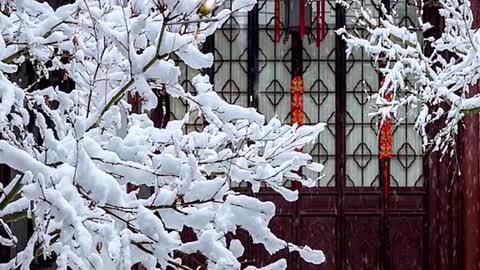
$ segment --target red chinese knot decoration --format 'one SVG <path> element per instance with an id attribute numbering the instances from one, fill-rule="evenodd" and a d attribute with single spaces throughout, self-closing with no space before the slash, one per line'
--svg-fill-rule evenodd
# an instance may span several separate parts
<path id="1" fill-rule="evenodd" d="M 291 97 L 291 124 L 297 124 L 299 128 L 304 124 L 304 120 L 303 109 L 304 108 L 303 97 L 304 92 L 303 79 L 301 76 L 294 76 L 291 81 L 291 87 L 290 91 Z M 292 184 L 292 190 L 298 190 L 301 186 L 299 182 L 295 181 Z M 297 149 L 295 150 L 301 152 L 303 149 Z"/>
<path id="2" fill-rule="evenodd" d="M 297 123 L 299 125 L 297 126 L 302 126 L 304 122 L 303 115 L 303 106 L 304 108 L 303 99 L 304 88 L 303 85 L 303 80 L 301 76 L 297 76 L 292 79 L 291 84 L 291 123 L 293 124 Z"/>
<path id="3" fill-rule="evenodd" d="M 393 154 L 392 153 L 393 134 L 392 131 L 392 120 L 390 119 L 384 119 L 383 123 L 382 123 L 380 131 L 379 146 L 379 159 L 382 160 L 386 161 L 391 159 Z M 386 98 L 390 102 L 391 98 L 389 94 Z"/>
<path id="4" fill-rule="evenodd" d="M 287 18 L 298 17 L 299 25 L 294 24 L 294 26 L 287 22 L 286 26 L 290 31 L 299 32 L 302 39 L 311 28 L 311 12 L 313 8 L 313 1 L 300 0 L 284 0 L 286 5 L 286 14 Z M 321 42 L 326 38 L 326 6 L 325 4 L 326 0 L 315 0 L 316 7 L 315 27 L 316 28 L 315 35 L 315 42 L 317 47 L 320 47 Z M 281 4 L 281 0 L 275 0 L 274 5 L 274 42 L 279 43 L 281 39 L 281 12 L 280 8 Z M 293 1 L 293 3 L 289 2 Z"/>
<path id="5" fill-rule="evenodd" d="M 392 149 L 393 140 L 392 121 L 390 118 L 385 118 L 381 124 L 379 140 L 379 159 L 383 164 L 384 189 L 384 196 L 385 200 L 388 199 L 389 189 L 389 162 L 392 158 L 393 154 Z M 387 94 L 384 98 L 388 101 L 392 100 L 391 94 Z M 382 78 L 380 85 L 384 85 L 384 81 Z"/>

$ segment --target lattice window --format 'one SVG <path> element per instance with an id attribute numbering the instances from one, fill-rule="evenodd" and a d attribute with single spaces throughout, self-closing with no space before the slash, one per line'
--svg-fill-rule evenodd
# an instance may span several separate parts
<path id="1" fill-rule="evenodd" d="M 391 179 L 390 186 L 405 187 L 419 187 L 424 185 L 423 178 L 423 164 L 421 139 L 414 129 L 414 124 L 416 112 L 412 111 L 412 108 L 404 108 L 399 112 L 398 117 L 404 119 L 403 123 L 393 129 L 394 135 L 393 152 L 394 156 L 390 164 Z M 419 28 L 419 24 L 417 19 L 421 6 L 420 0 L 391 0 L 391 7 L 395 14 L 396 22 L 400 25 L 417 31 L 420 41 L 422 37 L 422 33 Z M 406 85 L 411 88 L 414 88 L 414 85 L 407 81 Z"/>
<path id="2" fill-rule="evenodd" d="M 346 186 L 357 187 L 377 187 L 380 185 L 379 178 L 378 146 L 377 119 L 368 115 L 371 110 L 368 96 L 375 92 L 379 86 L 379 76 L 372 60 L 364 51 L 356 51 L 347 59 L 346 72 L 346 98 L 347 96 L 346 114 Z M 354 11 L 350 8 L 347 12 L 347 28 L 351 30 L 355 28 L 362 36 L 367 37 L 368 32 L 355 26 L 356 23 Z M 365 0 L 361 4 L 371 11 L 374 16 L 378 18 L 379 14 L 379 6 L 377 1 Z"/>
<path id="3" fill-rule="evenodd" d="M 377 119 L 368 115 L 369 111 L 368 95 L 372 94 L 378 87 L 378 75 L 375 69 L 368 60 L 361 58 L 358 60 L 353 60 L 348 62 L 347 77 L 346 140 L 347 165 L 346 163 L 347 179 L 346 186 L 378 186 L 378 137 L 376 123 Z"/>
<path id="4" fill-rule="evenodd" d="M 304 48 L 303 56 L 304 60 L 304 74 L 303 74 L 305 94 L 304 95 L 304 104 L 305 124 L 328 123 L 325 132 L 321 133 L 316 144 L 305 148 L 304 151 L 309 152 L 315 161 L 323 163 L 325 168 L 322 174 L 323 178 L 318 181 L 318 186 L 335 186 L 335 104 L 336 100 L 335 96 L 336 92 L 335 77 L 335 42 L 336 36 L 335 31 L 335 1 L 332 0 L 325 3 L 326 25 L 326 38 L 321 42 L 320 47 L 317 47 L 312 35 L 304 40 L 303 44 Z M 315 29 L 316 7 L 317 2 L 313 2 L 312 33 L 316 33 Z M 307 175 L 315 178 L 321 175 Z"/>
<path id="5" fill-rule="evenodd" d="M 246 107 L 248 103 L 247 79 L 247 66 L 248 30 L 248 15 L 232 17 L 223 25 L 222 29 L 216 32 L 214 44 L 215 59 L 214 70 L 214 85 L 215 89 L 227 102 L 237 104 Z M 229 0 L 225 4 L 227 8 L 231 3 Z"/>
<path id="6" fill-rule="evenodd" d="M 186 65 L 180 61 L 178 61 L 182 76 L 180 79 L 180 83 L 186 92 L 195 93 L 195 89 L 192 84 L 191 79 L 195 76 L 200 73 L 198 70 L 194 70 L 190 68 Z M 183 118 L 188 109 L 186 102 L 178 98 L 169 97 L 170 107 L 170 119 L 174 120 L 178 120 Z M 195 114 L 196 115 L 191 115 L 189 120 L 185 127 L 187 132 L 194 131 L 200 131 L 203 127 L 204 122 L 203 117 L 199 116 Z"/>
<path id="7" fill-rule="evenodd" d="M 258 77 L 259 81 L 259 111 L 263 113 L 268 120 L 275 116 L 285 123 L 290 123 L 289 112 L 290 114 L 290 81 L 291 77 L 290 72 L 291 67 L 290 50 L 290 40 L 285 29 L 284 20 L 280 21 L 281 42 L 275 43 L 274 18 L 274 0 L 258 0 L 259 24 L 259 50 L 258 54 L 259 62 L 259 73 Z M 288 0 L 280 0 L 280 5 L 281 17 L 285 19 L 285 6 Z"/>
<path id="8" fill-rule="evenodd" d="M 371 110 L 367 97 L 379 88 L 379 75 L 371 58 L 363 51 L 357 51 L 350 56 L 347 63 L 347 106 L 346 110 L 347 134 L 347 143 L 346 186 L 359 187 L 380 186 L 379 178 L 377 119 L 368 115 Z M 413 114 L 406 115 L 407 110 L 403 110 L 398 117 L 406 119 L 393 129 L 394 135 L 393 151 L 394 155 L 390 163 L 390 186 L 407 187 L 423 185 L 422 170 L 422 150 L 419 137 L 413 127 Z M 395 0 L 390 2 L 391 12 L 399 24 L 413 29 L 418 26 L 416 19 L 418 15 L 419 3 L 414 1 L 406 0 Z M 363 0 L 362 4 L 370 10 L 374 16 L 379 16 L 380 12 L 378 1 L 368 0 Z M 355 23 L 353 9 L 347 12 L 347 27 L 352 31 Z M 367 30 L 357 29 L 357 31 L 368 38 Z"/>
<path id="9" fill-rule="evenodd" d="M 303 39 L 304 95 L 304 124 L 327 123 L 327 130 L 321 134 L 317 143 L 304 149 L 312 155 L 316 161 L 323 163 L 326 167 L 324 171 L 325 177 L 318 182 L 319 187 L 335 186 L 335 156 L 339 154 L 335 148 L 335 120 L 336 98 L 338 91 L 345 91 L 347 99 L 346 107 L 340 113 L 345 113 L 346 127 L 346 185 L 353 187 L 379 187 L 381 183 L 379 177 L 378 144 L 377 119 L 368 115 L 372 110 L 367 97 L 379 88 L 379 75 L 372 60 L 364 51 L 356 51 L 347 59 L 346 72 L 346 89 L 339 89 L 335 84 L 335 13 L 335 0 L 327 0 L 325 4 L 326 10 L 326 36 L 319 49 L 315 45 L 313 34 L 309 34 Z M 280 0 L 280 9 L 281 15 L 280 26 L 281 42 L 275 42 L 274 18 L 275 0 L 259 0 L 258 5 L 258 46 L 258 110 L 269 119 L 276 116 L 284 123 L 290 123 L 291 98 L 290 94 L 291 72 L 291 38 L 285 28 L 285 5 L 290 0 Z M 215 60 L 212 72 L 215 90 L 228 102 L 245 106 L 249 105 L 248 80 L 248 30 L 256 28 L 248 25 L 248 17 L 246 16 L 229 19 L 221 30 L 217 31 L 213 41 L 209 45 L 209 50 L 214 52 Z M 405 121 L 394 129 L 394 156 L 390 163 L 391 181 L 390 186 L 423 186 L 422 169 L 422 151 L 419 138 L 413 128 L 413 116 L 404 114 Z M 399 24 L 412 28 L 417 27 L 416 19 L 419 4 L 413 0 L 391 0 L 390 5 Z M 181 65 L 183 80 L 182 85 L 188 91 L 194 91 L 189 80 L 196 72 Z M 177 118 L 185 113 L 185 104 L 172 98 L 172 117 Z M 378 0 L 363 0 L 363 4 L 378 17 L 380 13 Z M 199 130 L 205 121 L 200 117 L 193 117 L 188 126 L 188 130 Z M 356 16 L 350 8 L 346 14 L 347 29 L 353 30 Z M 316 6 L 318 1 L 313 1 L 312 33 L 315 33 Z M 364 35 L 368 35 L 366 30 L 356 29 Z M 307 175 L 314 178 L 319 175 Z"/>

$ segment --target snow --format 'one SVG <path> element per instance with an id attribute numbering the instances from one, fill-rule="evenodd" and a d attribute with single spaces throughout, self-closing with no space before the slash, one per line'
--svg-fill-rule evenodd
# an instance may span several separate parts
<path id="1" fill-rule="evenodd" d="M 324 262 L 325 261 L 325 257 L 322 251 L 314 250 L 312 250 L 309 246 L 299 247 L 292 245 L 289 246 L 290 251 L 297 251 L 302 259 L 303 259 L 307 262 L 315 264 L 319 264 Z"/>
<path id="2" fill-rule="evenodd" d="M 168 0 L 160 7 L 147 0 L 117 1 L 79 0 L 54 10 L 47 4 L 31 0 L 2 2 L 1 8 L 8 7 L 9 13 L 0 12 L 0 132 L 0 163 L 10 166 L 19 175 L 0 193 L 0 225 L 7 234 L 0 237 L 1 245 L 15 245 L 17 241 L 6 220 L 14 215 L 31 219 L 34 229 L 25 247 L 9 262 L 0 264 L 0 269 L 29 269 L 41 246 L 41 256 L 55 258 L 58 269 L 129 269 L 138 262 L 149 270 L 183 263 L 177 254 L 203 253 L 209 269 L 238 269 L 245 246 L 238 239 L 228 240 L 240 228 L 249 233 L 254 242 L 263 245 L 270 255 L 286 248 L 300 253 L 307 262 L 318 264 L 322 262 L 322 252 L 296 246 L 277 237 L 268 227 L 275 214 L 275 204 L 233 191 L 231 183 L 249 183 L 255 193 L 262 186 L 268 186 L 289 201 L 297 200 L 298 193 L 284 186 L 285 180 L 296 179 L 306 186 L 314 186 L 316 179 L 304 179 L 296 173 L 301 169 L 322 172 L 323 166 L 312 161 L 312 156 L 294 150 L 317 140 L 325 125 L 321 124 L 301 127 L 284 125 L 276 118 L 268 120 L 254 109 L 226 103 L 214 90 L 207 75 L 190 78 L 196 90 L 195 94 L 186 92 L 179 81 L 181 71 L 174 56 L 194 70 L 211 67 L 214 55 L 201 52 L 202 43 L 230 17 L 246 12 L 256 3 L 251 0 L 234 0 L 231 10 L 224 8 L 223 1 L 217 1 L 215 14 L 197 14 L 199 0 Z M 53 86 L 42 89 L 9 80 L 9 75 L 30 58 L 34 62 L 36 76 L 49 76 L 48 71 L 60 70 L 75 83 L 74 90 Z M 146 111 L 157 106 L 158 101 L 153 89 L 162 88 L 173 98 L 180 99 L 190 107 L 182 120 L 170 121 L 165 129 L 155 128 Z M 190 116 L 200 114 L 210 123 L 198 132 L 184 132 Z M 136 93 L 142 98 L 142 111 L 134 115 L 129 112 L 126 95 Z M 143 196 L 137 191 L 127 193 L 126 184 L 142 185 L 152 192 Z M 193 230 L 197 240 L 183 241 L 179 234 L 186 228 Z M 286 259 L 260 269 L 286 269 Z"/>
<path id="3" fill-rule="evenodd" d="M 253 266 L 249 266 L 245 269 L 248 270 L 285 270 L 287 267 L 287 263 L 285 259 L 281 259 L 277 261 L 264 267 L 258 268 Z"/>
<path id="4" fill-rule="evenodd" d="M 431 43 L 432 52 L 426 54 L 424 41 L 417 38 L 433 27 L 431 23 L 422 21 L 422 15 L 418 14 L 418 29 L 400 27 L 393 16 L 386 16 L 377 20 L 369 11 L 359 7 L 357 28 L 363 28 L 370 34 L 368 38 L 357 35 L 358 32 L 339 29 L 336 33 L 342 36 L 347 45 L 347 53 L 362 49 L 376 61 L 379 70 L 385 78 L 385 83 L 376 94 L 372 95 L 373 105 L 377 110 L 374 114 L 384 119 L 389 118 L 402 122 L 397 115 L 397 111 L 407 108 L 416 119 L 415 126 L 423 138 L 423 148 L 439 151 L 443 154 L 453 155 L 455 151 L 454 146 L 459 135 L 458 131 L 464 116 L 470 113 L 478 113 L 480 106 L 480 98 L 470 93 L 471 87 L 479 83 L 480 73 L 478 67 L 480 63 L 480 32 L 473 27 L 474 16 L 470 7 L 470 1 L 439 0 L 439 12 L 445 22 L 441 35 L 438 39 L 430 37 L 425 40 Z M 426 129 L 433 124 L 440 124 L 440 130 L 434 134 L 427 134 Z M 390 102 L 385 99 L 387 95 L 393 98 Z M 406 81 L 412 82 L 413 86 L 408 85 Z M 417 108 L 421 108 L 420 112 L 416 113 Z M 357 6 L 359 1 L 353 1 Z"/>

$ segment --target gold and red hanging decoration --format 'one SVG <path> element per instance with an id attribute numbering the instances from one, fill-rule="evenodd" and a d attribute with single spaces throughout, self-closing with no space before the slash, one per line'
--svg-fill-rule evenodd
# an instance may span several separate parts
<path id="1" fill-rule="evenodd" d="M 311 27 L 310 20 L 311 13 L 309 9 L 308 17 L 306 14 L 306 9 L 311 8 L 312 3 L 306 4 L 306 0 L 285 0 L 287 3 L 286 13 L 288 18 L 293 21 L 292 17 L 298 17 L 298 25 L 295 23 L 295 25 L 290 25 L 290 21 L 286 23 L 286 27 L 294 31 L 298 31 L 302 39 L 305 35 L 307 31 Z M 315 20 L 316 26 L 315 36 L 316 46 L 320 47 L 321 42 L 325 39 L 326 35 L 326 11 L 325 6 L 326 0 L 315 0 L 316 6 L 316 16 Z M 278 44 L 281 40 L 281 12 L 280 8 L 281 4 L 280 0 L 275 0 L 274 5 L 274 41 Z M 292 5 L 287 4 L 289 1 L 293 1 L 298 2 L 298 6 Z M 305 25 L 307 20 L 308 25 L 309 26 Z M 293 10 L 289 9 L 293 8 Z M 296 18 L 295 22 L 297 22 Z"/>
<path id="2" fill-rule="evenodd" d="M 389 162 L 393 156 L 392 148 L 393 142 L 393 133 L 392 126 L 393 126 L 391 118 L 384 118 L 381 124 L 379 140 L 379 159 L 383 164 L 384 196 L 385 199 L 388 199 L 389 191 Z M 388 101 L 392 100 L 391 94 L 387 94 L 384 98 Z M 384 79 L 381 79 L 380 85 L 384 85 Z"/>
<path id="3" fill-rule="evenodd" d="M 379 145 L 380 149 L 379 150 L 379 159 L 385 161 L 387 161 L 391 159 L 393 155 L 392 150 L 393 137 L 392 130 L 392 120 L 388 118 L 389 119 L 384 119 L 381 124 L 380 132 Z M 391 101 L 391 97 L 392 96 L 388 95 L 384 97 L 387 101 Z"/>
<path id="4" fill-rule="evenodd" d="M 292 79 L 291 84 L 291 123 L 294 124 L 296 123 L 298 126 L 302 126 L 304 124 L 303 111 L 304 106 L 303 101 L 303 92 L 304 94 L 303 80 L 301 76 L 297 76 Z"/>
<path id="5" fill-rule="evenodd" d="M 298 128 L 304 124 L 304 115 L 303 111 L 304 107 L 303 98 L 304 91 L 303 80 L 302 76 L 296 76 L 292 78 L 290 91 L 291 97 L 291 124 L 297 124 Z M 292 190 L 299 190 L 301 186 L 299 181 L 293 181 L 292 186 Z M 295 151 L 300 151 L 301 153 L 302 149 L 295 149 Z"/>

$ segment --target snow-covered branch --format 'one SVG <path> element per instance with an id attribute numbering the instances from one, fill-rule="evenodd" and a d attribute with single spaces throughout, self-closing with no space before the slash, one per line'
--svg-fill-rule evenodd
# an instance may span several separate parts
<path id="1" fill-rule="evenodd" d="M 307 247 L 299 247 L 278 238 L 267 227 L 275 212 L 275 205 L 236 192 L 231 187 L 232 183 L 248 183 L 255 193 L 263 186 L 270 187 L 289 201 L 297 199 L 298 194 L 284 186 L 288 180 L 297 180 L 310 187 L 316 182 L 297 174 L 300 169 L 320 171 L 324 168 L 308 155 L 294 150 L 315 141 L 324 128 L 323 124 L 302 127 L 282 125 L 278 119 L 265 120 L 263 116 L 253 109 L 225 103 L 213 90 L 208 77 L 199 75 L 192 79 L 197 94 L 187 93 L 179 83 L 180 70 L 171 57 L 175 55 L 191 68 L 199 69 L 212 66 L 213 54 L 199 51 L 199 46 L 232 15 L 247 11 L 256 3 L 251 0 L 234 0 L 230 11 L 223 6 L 223 1 L 175 0 L 148 0 L 116 1 L 79 0 L 54 10 L 48 4 L 30 0 L 2 1 L 0 9 L 0 161 L 19 173 L 0 193 L 0 225 L 7 234 L 0 236 L 0 245 L 15 245 L 17 240 L 7 225 L 10 221 L 29 218 L 35 226 L 26 247 L 9 262 L 0 265 L 0 269 L 28 268 L 33 260 L 39 256 L 55 258 L 58 269 L 129 269 L 138 262 L 148 269 L 164 269 L 168 266 L 189 270 L 175 254 L 201 253 L 205 256 L 208 269 L 240 269 L 241 243 L 228 241 L 226 235 L 241 229 L 249 233 L 255 243 L 263 244 L 268 252 L 272 254 L 284 248 L 298 252 L 306 261 L 317 264 L 324 261 L 323 253 Z M 125 95 L 137 93 L 142 97 L 142 108 L 149 110 L 157 107 L 157 97 L 152 88 L 161 85 L 171 97 L 181 99 L 189 105 L 189 111 L 183 119 L 169 122 L 165 129 L 156 129 L 146 113 L 129 114 Z M 75 85 L 72 90 L 54 86 L 39 89 L 38 82 L 49 77 L 52 70 L 64 71 L 65 79 L 72 79 Z M 202 114 L 209 124 L 200 132 L 185 133 L 183 127 L 190 115 Z M 32 65 L 36 74 L 26 74 L 35 82 L 28 84 L 13 79 L 22 65 Z M 137 191 L 127 193 L 127 183 L 149 187 L 151 191 L 147 197 L 140 197 Z M 179 234 L 187 227 L 193 230 L 198 240 L 183 242 Z M 285 260 L 281 260 L 268 269 L 286 269 Z"/>
<path id="2" fill-rule="evenodd" d="M 424 146 L 431 146 L 433 150 L 439 150 L 443 153 L 452 154 L 461 121 L 466 113 L 478 113 L 480 109 L 480 97 L 470 94 L 471 87 L 477 84 L 480 77 L 480 34 L 477 30 L 472 28 L 473 16 L 469 0 L 439 0 L 440 8 L 439 12 L 444 21 L 444 28 L 439 38 L 429 37 L 424 40 L 420 37 L 432 26 L 427 22 L 423 22 L 421 17 L 418 18 L 420 27 L 416 29 L 408 29 L 397 25 L 394 21 L 394 16 L 386 15 L 378 20 L 373 18 L 371 14 L 362 8 L 358 14 L 359 22 L 358 26 L 364 28 L 370 34 L 367 39 L 341 28 L 337 33 L 343 36 L 348 48 L 346 52 L 350 53 L 354 50 L 362 49 L 375 59 L 382 74 L 385 78 L 385 82 L 376 94 L 372 96 L 377 109 L 376 113 L 382 117 L 396 117 L 400 108 L 405 107 L 421 112 L 416 116 L 416 127 L 424 139 Z M 428 125 L 438 121 L 442 127 L 433 137 L 427 134 Z M 426 47 L 427 43 L 431 49 L 427 54 Z M 387 14 L 385 8 L 383 14 Z M 412 85 L 407 84 L 408 80 Z"/>

